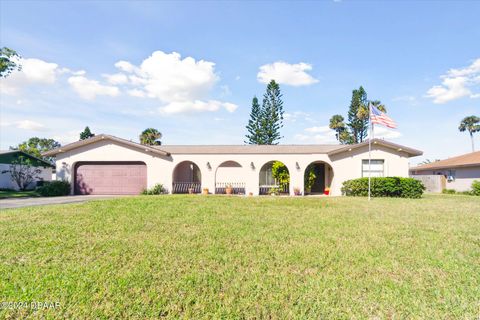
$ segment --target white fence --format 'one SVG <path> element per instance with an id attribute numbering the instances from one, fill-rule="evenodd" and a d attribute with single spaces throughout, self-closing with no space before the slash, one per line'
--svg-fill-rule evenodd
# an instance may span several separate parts
<path id="1" fill-rule="evenodd" d="M 446 186 L 446 180 L 444 176 L 442 175 L 411 175 L 410 177 L 415 179 L 421 181 L 422 183 L 425 187 L 427 192 L 441 193 L 444 188 L 445 190 Z"/>

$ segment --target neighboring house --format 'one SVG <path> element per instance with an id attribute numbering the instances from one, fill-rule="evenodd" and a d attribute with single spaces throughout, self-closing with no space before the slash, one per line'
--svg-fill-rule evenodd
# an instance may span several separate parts
<path id="1" fill-rule="evenodd" d="M 16 150 L 10 150 L 8 151 L 0 151 L 0 188 L 9 189 L 13 189 L 18 190 L 18 186 L 12 179 L 10 172 L 2 173 L 5 171 L 9 171 L 11 165 L 13 161 L 18 160 L 19 157 L 29 158 L 34 166 L 40 168 L 41 171 L 38 176 L 38 179 L 30 184 L 27 189 L 31 189 L 35 188 L 39 181 L 48 181 L 52 180 L 52 173 L 54 166 L 50 162 L 40 159 L 22 151 Z"/>
<path id="2" fill-rule="evenodd" d="M 304 194 L 304 175 L 308 166 L 314 166 L 318 176 L 310 193 L 322 193 L 326 187 L 331 188 L 331 195 L 340 195 L 342 183 L 347 180 L 368 175 L 368 142 L 352 145 L 177 145 L 147 146 L 105 134 L 101 134 L 88 139 L 72 143 L 44 153 L 44 156 L 56 156 L 56 178 L 72 181 L 72 194 L 138 194 L 142 189 L 161 183 L 172 193 L 201 192 L 202 188 L 208 188 L 210 193 L 224 193 L 227 186 L 233 187 L 234 193 L 255 195 L 268 193 L 271 188 L 278 185 L 272 176 L 271 168 L 274 161 L 280 161 L 287 166 L 290 176 L 290 183 L 282 192 L 293 195 L 296 187 Z M 408 176 L 409 158 L 423 154 L 420 151 L 375 138 L 372 142 L 372 157 L 371 172 L 372 176 Z"/>
<path id="3" fill-rule="evenodd" d="M 457 191 L 466 191 L 471 190 L 471 185 L 474 180 L 480 180 L 480 151 L 477 151 L 459 156 L 422 165 L 415 167 L 409 169 L 413 177 L 417 176 L 432 175 L 439 175 L 445 177 L 444 187 L 448 189 L 453 189 Z"/>

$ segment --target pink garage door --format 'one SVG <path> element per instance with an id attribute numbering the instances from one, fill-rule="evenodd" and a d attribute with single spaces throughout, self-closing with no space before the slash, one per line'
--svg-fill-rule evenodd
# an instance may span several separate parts
<path id="1" fill-rule="evenodd" d="M 95 195 L 120 194 L 138 194 L 147 186 L 147 173 L 146 164 L 139 162 L 84 162 L 77 164 L 75 171 L 75 194 L 79 194 L 83 195 L 90 194 Z"/>

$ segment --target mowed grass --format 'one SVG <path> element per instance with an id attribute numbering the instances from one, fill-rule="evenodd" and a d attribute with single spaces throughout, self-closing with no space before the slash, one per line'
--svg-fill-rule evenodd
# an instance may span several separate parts
<path id="1" fill-rule="evenodd" d="M 34 190 L 25 191 L 7 190 L 0 190 L 0 199 L 13 198 L 33 197 L 39 197 L 40 195 Z"/>
<path id="2" fill-rule="evenodd" d="M 85 203 L 0 211 L 0 302 L 60 302 L 60 308 L 39 310 L 28 308 L 0 310 L 0 318 L 74 318 L 78 319 L 151 318 L 194 318 L 350 319 L 391 319 L 414 318 L 447 319 L 478 319 L 480 312 L 480 201 L 478 197 L 440 195 L 418 199 L 375 199 L 370 202 L 363 198 L 292 198 L 270 197 L 174 196 L 131 197 Z"/>

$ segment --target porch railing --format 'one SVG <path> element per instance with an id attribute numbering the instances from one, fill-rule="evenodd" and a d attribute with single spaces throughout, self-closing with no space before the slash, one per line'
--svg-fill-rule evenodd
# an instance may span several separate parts
<path id="1" fill-rule="evenodd" d="M 289 184 L 285 185 L 281 185 L 283 186 L 277 185 L 260 185 L 259 188 L 259 194 L 262 195 L 267 195 L 271 194 L 272 189 L 276 190 L 279 194 L 289 194 Z"/>
<path id="2" fill-rule="evenodd" d="M 172 189 L 172 193 L 181 194 L 189 193 L 189 189 L 193 189 L 193 193 L 200 193 L 201 191 L 201 182 L 188 182 L 174 181 L 173 184 Z"/>
<path id="3" fill-rule="evenodd" d="M 215 193 L 218 194 L 226 194 L 226 187 L 231 186 L 233 190 L 233 194 L 245 194 L 246 183 L 242 182 L 231 182 L 233 183 L 225 182 L 217 182 L 215 186 Z"/>

